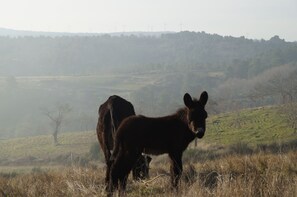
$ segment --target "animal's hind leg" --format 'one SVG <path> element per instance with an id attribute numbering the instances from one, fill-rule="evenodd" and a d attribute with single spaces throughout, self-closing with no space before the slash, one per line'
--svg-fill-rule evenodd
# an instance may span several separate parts
<path id="1" fill-rule="evenodd" d="M 119 196 L 125 196 L 125 194 L 127 182 L 128 177 L 129 173 L 127 174 L 126 175 L 122 177 L 121 176 L 119 180 L 120 184 L 119 192 Z"/>
<path id="2" fill-rule="evenodd" d="M 177 191 L 179 182 L 183 169 L 182 164 L 182 154 L 180 153 L 176 154 L 169 154 L 169 155 L 171 162 L 170 169 L 171 179 L 171 183 L 172 189 L 176 189 Z"/>
<path id="3" fill-rule="evenodd" d="M 113 192 L 114 188 L 118 188 L 118 185 L 120 181 L 120 186 L 119 190 L 121 191 L 125 191 L 125 190 L 127 179 L 129 172 L 129 168 L 132 169 L 129 166 L 129 156 L 121 151 L 119 151 L 118 153 L 117 151 L 116 157 L 110 168 L 110 180 L 108 186 L 108 192 L 111 193 Z"/>
<path id="4" fill-rule="evenodd" d="M 112 161 L 110 160 L 111 156 L 111 154 L 107 144 L 107 139 L 104 139 L 105 141 L 103 150 L 105 158 L 105 162 L 107 167 L 106 171 L 105 182 L 108 183 L 109 181 L 109 172 L 111 165 Z M 104 138 L 107 138 L 106 134 L 102 134 L 104 135 Z"/>
<path id="5" fill-rule="evenodd" d="M 124 195 L 126 190 L 127 180 L 130 172 L 135 165 L 137 161 L 141 155 L 141 152 L 133 151 L 134 152 L 130 151 L 131 152 L 126 152 L 125 156 L 125 160 L 124 161 L 123 166 L 121 166 L 122 172 L 123 172 L 119 178 L 120 195 Z"/>
<path id="6" fill-rule="evenodd" d="M 118 182 L 121 171 L 120 173 L 120 167 L 123 159 L 120 154 L 113 162 L 110 167 L 108 167 L 106 174 L 108 177 L 109 175 L 109 182 L 107 182 L 107 188 L 106 188 L 109 195 L 107 196 L 112 196 L 112 194 L 114 190 L 114 188 L 117 188 L 118 186 Z"/>

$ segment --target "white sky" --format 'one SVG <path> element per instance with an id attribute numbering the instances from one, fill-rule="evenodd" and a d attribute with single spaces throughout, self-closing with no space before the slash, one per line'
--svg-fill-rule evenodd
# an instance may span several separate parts
<path id="1" fill-rule="evenodd" d="M 288 41 L 297 41 L 297 0 L 145 0 L 57 0 L 0 0 L 0 27 L 24 30 L 71 32 L 111 32 L 134 31 L 178 31 L 182 30 L 197 31 L 204 31 L 208 33 L 216 33 L 221 35 L 242 36 L 257 39 L 268 39 L 275 35 L 278 35 Z"/>

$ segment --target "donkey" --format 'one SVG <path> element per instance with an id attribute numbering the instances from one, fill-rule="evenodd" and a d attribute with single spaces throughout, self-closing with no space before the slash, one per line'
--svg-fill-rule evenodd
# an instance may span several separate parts
<path id="1" fill-rule="evenodd" d="M 100 145 L 105 157 L 105 162 L 107 166 L 108 170 L 110 166 L 110 160 L 111 152 L 110 152 L 113 148 L 114 139 L 116 131 L 120 124 L 125 118 L 136 114 L 132 104 L 126 100 L 116 95 L 108 97 L 107 101 L 100 105 L 98 113 L 99 115 L 96 131 L 97 131 L 97 135 Z M 148 177 L 149 165 L 151 158 L 148 156 L 141 156 L 135 166 L 133 166 L 135 169 L 135 173 L 133 173 L 133 179 L 143 179 Z M 108 184 L 109 177 L 107 173 L 105 180 Z"/>
<path id="2" fill-rule="evenodd" d="M 143 116 L 131 116 L 125 119 L 120 126 L 117 131 L 115 139 L 115 148 L 112 156 L 112 164 L 107 175 L 110 175 L 110 181 L 107 187 L 108 196 L 112 196 L 115 187 L 119 189 L 120 195 L 124 193 L 126 188 L 128 174 L 142 153 L 157 155 L 167 153 L 170 159 L 170 163 L 171 185 L 172 189 L 178 189 L 178 185 L 183 168 L 182 163 L 182 155 L 184 151 L 195 138 L 203 138 L 206 128 L 206 123 L 207 113 L 204 109 L 208 99 L 208 93 L 204 91 L 200 96 L 199 100 L 194 99 L 187 93 L 185 94 L 183 99 L 186 107 L 180 109 L 175 113 L 166 117 L 151 118 Z"/>

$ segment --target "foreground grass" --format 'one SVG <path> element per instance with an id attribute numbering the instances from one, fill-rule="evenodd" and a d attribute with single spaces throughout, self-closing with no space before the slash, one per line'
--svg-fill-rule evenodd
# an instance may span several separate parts
<path id="1" fill-rule="evenodd" d="M 197 196 L 291 196 L 296 196 L 297 192 L 297 151 L 291 151 L 287 153 L 271 154 L 260 153 L 249 155 L 229 155 L 213 160 L 209 160 L 202 163 L 189 163 L 185 162 L 183 176 L 178 194 L 172 192 L 169 188 L 168 164 L 167 160 L 156 162 L 151 165 L 150 179 L 143 182 L 135 182 L 129 179 L 127 190 L 127 196 L 182 196 L 188 197 Z M 18 175 L 2 174 L 0 177 L 0 196 L 101 196 L 105 196 L 104 189 L 104 168 L 78 167 L 69 167 L 64 169 L 45 171 L 42 170 Z"/>

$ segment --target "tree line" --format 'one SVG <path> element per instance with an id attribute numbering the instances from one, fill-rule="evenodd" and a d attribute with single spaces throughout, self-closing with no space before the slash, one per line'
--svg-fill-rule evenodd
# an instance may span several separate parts
<path id="1" fill-rule="evenodd" d="M 297 42 L 287 42 L 276 35 L 269 40 L 253 40 L 242 37 L 221 36 L 214 34 L 208 34 L 204 32 L 181 32 L 179 33 L 162 34 L 161 36 L 138 36 L 134 35 L 124 36 L 112 36 L 108 35 L 92 36 L 75 36 L 47 37 L 43 36 L 37 37 L 18 37 L 14 38 L 6 37 L 0 37 L 0 75 L 67 75 L 96 74 L 108 71 L 115 72 L 129 72 L 135 70 L 164 70 L 197 69 L 204 71 L 222 71 L 226 73 L 228 77 L 239 78 L 250 78 L 272 67 L 290 63 L 297 61 Z"/>

